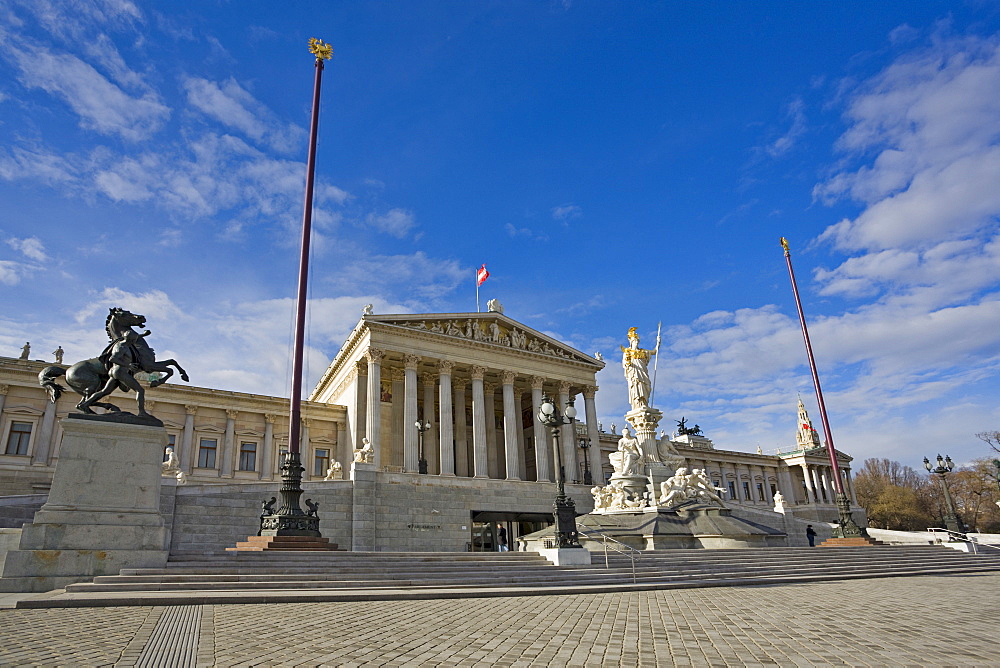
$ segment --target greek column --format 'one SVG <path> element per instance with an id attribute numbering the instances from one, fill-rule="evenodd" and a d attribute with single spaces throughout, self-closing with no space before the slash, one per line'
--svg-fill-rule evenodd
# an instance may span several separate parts
<path id="1" fill-rule="evenodd" d="M 193 450 L 194 422 L 194 417 L 198 409 L 197 405 L 188 404 L 184 406 L 186 414 L 180 449 L 180 457 L 181 467 L 186 473 L 190 474 L 195 460 L 195 454 Z"/>
<path id="2" fill-rule="evenodd" d="M 441 418 L 439 427 L 440 443 L 440 476 L 455 476 L 454 455 L 454 441 L 452 403 L 451 373 L 455 363 L 448 360 L 440 360 L 438 364 L 439 372 L 439 397 Z"/>
<path id="3" fill-rule="evenodd" d="M 310 459 L 310 431 L 311 419 L 309 418 L 300 416 L 300 443 L 299 448 L 303 465 L 306 469 L 305 474 L 306 477 L 310 476 L 309 469 Z M 326 475 L 324 470 L 323 475 Z"/>
<path id="4" fill-rule="evenodd" d="M 5 402 L 6 396 L 9 391 L 10 387 L 8 384 L 0 384 L 0 414 L 2 414 L 3 407 Z"/>
<path id="5" fill-rule="evenodd" d="M 273 457 L 274 447 L 273 430 L 275 421 L 278 416 L 269 413 L 264 415 L 265 422 L 262 452 L 262 461 L 260 467 L 260 472 L 258 478 L 263 479 L 266 472 L 268 479 L 273 478 Z"/>
<path id="6" fill-rule="evenodd" d="M 348 411 L 348 418 L 351 424 L 350 448 L 352 452 L 351 461 L 353 457 L 353 450 L 362 448 L 362 440 L 366 435 L 366 418 L 368 402 L 367 371 L 368 363 L 364 360 L 355 360 L 355 367 L 350 373 L 350 377 L 354 379 L 353 391 L 354 395 L 354 402 L 348 401 L 347 405 Z"/>
<path id="7" fill-rule="evenodd" d="M 560 436 L 563 462 L 564 466 L 563 478 L 564 482 L 570 482 L 579 479 L 579 468 L 576 453 L 575 423 L 571 422 L 560 427 Z M 559 384 L 559 404 L 563 413 L 570 400 L 570 383 L 562 380 Z"/>
<path id="8" fill-rule="evenodd" d="M 506 472 L 506 479 L 520 480 L 518 458 L 518 445 L 517 432 L 519 421 L 518 411 L 515 404 L 514 385 L 516 374 L 510 370 L 501 372 L 504 422 L 504 433 Z"/>
<path id="9" fill-rule="evenodd" d="M 803 472 L 803 477 L 807 493 L 807 503 L 817 503 L 816 493 L 813 486 L 812 473 L 808 464 L 804 463 L 800 465 Z"/>
<path id="10" fill-rule="evenodd" d="M 366 431 L 366 436 L 374 452 L 374 463 L 377 468 L 381 466 L 381 370 L 380 364 L 385 354 L 381 349 L 369 348 L 364 355 L 367 362 L 368 381 L 367 386 Z"/>
<path id="11" fill-rule="evenodd" d="M 499 479 L 505 475 L 506 466 L 502 473 L 499 469 L 499 449 L 496 425 L 496 402 L 495 393 L 497 384 L 489 382 L 484 382 L 484 401 L 487 451 L 487 461 L 489 476 L 494 479 Z"/>
<path id="12" fill-rule="evenodd" d="M 438 442 L 438 427 L 440 420 L 436 415 L 435 406 L 435 400 L 436 380 L 433 375 L 428 373 L 423 376 L 423 421 L 432 423 L 431 429 L 424 434 L 424 456 L 428 463 L 428 474 L 434 474 L 439 471 L 438 458 L 438 449 L 433 445 Z"/>
<path id="13" fill-rule="evenodd" d="M 44 412 L 41 427 L 38 434 L 36 442 L 36 446 L 33 450 L 31 465 L 48 465 L 49 456 L 54 429 L 56 413 L 56 404 L 48 400 Z"/>
<path id="14" fill-rule="evenodd" d="M 395 368 L 388 369 L 391 380 L 391 436 L 387 441 L 385 463 L 402 467 L 403 461 L 403 440 L 406 427 L 404 423 L 405 385 L 405 373 L 403 369 Z M 412 420 L 409 424 L 410 431 L 414 429 Z"/>
<path id="15" fill-rule="evenodd" d="M 819 471 L 822 487 L 825 491 L 828 502 L 833 500 L 836 497 L 831 492 L 833 482 L 832 477 L 827 475 L 828 467 L 823 466 Z"/>
<path id="16" fill-rule="evenodd" d="M 543 393 L 544 378 L 537 376 L 530 377 L 532 392 L 532 419 L 534 438 L 537 480 L 541 482 L 548 482 L 553 480 L 552 468 L 550 462 L 549 446 L 547 430 L 537 417 L 541 409 Z"/>
<path id="17" fill-rule="evenodd" d="M 851 476 L 851 472 L 850 468 L 844 468 L 843 470 L 845 487 L 851 501 L 854 506 L 858 506 L 853 483 Z"/>
<path id="18" fill-rule="evenodd" d="M 454 413 L 455 439 L 456 475 L 469 478 L 468 425 L 468 419 L 466 405 L 466 395 L 467 381 L 463 379 L 453 379 Z"/>
<path id="19" fill-rule="evenodd" d="M 485 400 L 483 378 L 487 368 L 481 366 L 472 366 L 471 371 L 472 401 L 473 417 L 473 440 L 474 478 L 489 478 L 488 465 L 488 460 L 486 444 L 486 429 L 484 404 Z"/>
<path id="20" fill-rule="evenodd" d="M 818 474 L 818 467 L 815 466 L 810 468 L 813 486 L 817 503 L 823 503 L 824 499 L 822 490 L 820 486 L 820 478 Z"/>
<path id="21" fill-rule="evenodd" d="M 417 411 L 417 368 L 421 357 L 407 353 L 404 357 L 404 390 L 403 433 L 404 472 L 417 472 L 419 467 L 418 434 L 415 425 L 418 418 Z"/>
<path id="22" fill-rule="evenodd" d="M 598 386 L 585 386 L 583 390 L 585 405 L 585 419 L 587 424 L 588 436 L 590 447 L 587 452 L 593 479 L 595 485 L 603 484 L 604 480 L 603 476 L 601 452 L 595 401 L 595 397 Z"/>
<path id="23" fill-rule="evenodd" d="M 227 419 L 223 444 L 221 477 L 232 477 L 234 468 L 234 460 L 236 456 L 235 449 L 235 420 L 238 415 L 239 411 L 235 409 L 226 409 Z"/>

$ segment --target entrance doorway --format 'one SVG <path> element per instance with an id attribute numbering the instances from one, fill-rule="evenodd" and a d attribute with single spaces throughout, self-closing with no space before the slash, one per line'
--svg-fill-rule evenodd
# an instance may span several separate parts
<path id="1" fill-rule="evenodd" d="M 507 540 L 506 544 L 510 551 L 518 550 L 517 538 L 540 530 L 553 525 L 552 514 L 487 511 L 473 511 L 471 521 L 471 533 L 467 551 L 478 552 L 495 552 L 500 551 L 499 535 L 502 527 L 505 531 Z"/>

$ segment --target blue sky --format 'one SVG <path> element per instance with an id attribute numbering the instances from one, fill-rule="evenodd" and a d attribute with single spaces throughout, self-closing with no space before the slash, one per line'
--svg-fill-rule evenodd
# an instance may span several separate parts
<path id="1" fill-rule="evenodd" d="M 987 2 L 788 3 L 784 2 L 345 2 L 331 3 L 159 3 L 16 1 L 0 6 L 0 350 L 15 357 L 26 339 L 44 359 L 60 344 L 71 362 L 102 349 L 104 309 L 117 304 L 147 315 L 157 353 L 179 359 L 198 385 L 285 396 L 313 67 L 305 42 L 314 35 L 335 46 L 323 81 L 309 328 L 308 383 L 316 381 L 368 302 L 378 313 L 475 311 L 474 271 L 484 261 L 491 272 L 481 299 L 498 298 L 512 317 L 587 352 L 601 351 L 610 362 L 599 376 L 598 410 L 605 425 L 622 424 L 628 398 L 615 353 L 632 325 L 651 348 L 658 321 L 664 323 L 655 399 L 668 427 L 683 416 L 701 425 L 719 448 L 774 451 L 793 442 L 797 392 L 818 420 L 779 237 L 790 241 L 837 445 L 860 460 L 881 455 L 915 466 L 940 451 L 962 462 L 988 453 L 973 433 L 999 428 L 1000 292 L 1000 6 Z"/>

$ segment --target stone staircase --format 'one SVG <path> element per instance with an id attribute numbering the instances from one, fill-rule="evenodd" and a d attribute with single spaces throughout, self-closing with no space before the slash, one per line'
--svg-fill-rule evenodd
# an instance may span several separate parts
<path id="1" fill-rule="evenodd" d="M 935 546 L 868 546 L 831 549 L 779 548 L 715 550 L 671 550 L 642 552 L 634 562 L 619 553 L 610 553 L 594 552 L 590 566 L 556 567 L 534 552 L 480 553 L 298 552 L 232 552 L 222 555 L 173 555 L 164 569 L 125 569 L 117 576 L 100 576 L 91 583 L 68 585 L 64 593 L 21 601 L 17 607 L 46 607 L 279 602 L 513 596 L 742 585 L 783 584 L 833 580 L 928 575 L 949 575 L 1000 572 L 1000 550 L 975 555 Z"/>

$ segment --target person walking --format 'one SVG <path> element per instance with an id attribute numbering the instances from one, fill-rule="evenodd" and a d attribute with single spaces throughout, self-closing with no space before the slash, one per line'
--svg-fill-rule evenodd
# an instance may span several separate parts
<path id="1" fill-rule="evenodd" d="M 508 551 L 507 536 L 507 532 L 505 527 L 499 526 L 497 535 L 498 549 L 499 552 L 504 552 Z"/>
<path id="2" fill-rule="evenodd" d="M 806 536 L 808 540 L 810 547 L 815 547 L 815 542 L 816 533 L 811 524 L 807 525 L 806 532 Z"/>

